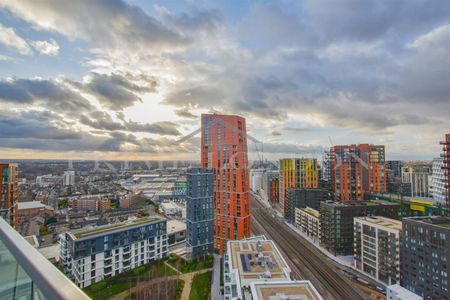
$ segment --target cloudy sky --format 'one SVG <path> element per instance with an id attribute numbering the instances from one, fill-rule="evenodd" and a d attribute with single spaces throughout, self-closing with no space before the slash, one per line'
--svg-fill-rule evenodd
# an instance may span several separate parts
<path id="1" fill-rule="evenodd" d="M 263 142 L 266 157 L 318 155 L 331 144 L 364 143 L 386 144 L 387 159 L 429 159 L 440 154 L 439 142 L 450 129 L 450 0 L 367 0 L 201 1 L 96 0 L 90 1 L 52 0 L 0 0 L 0 158 L 138 159 L 173 158 L 181 159 L 198 158 L 198 136 L 179 142 L 182 137 L 198 128 L 200 113 L 213 111 L 243 115 L 247 119 L 249 134 Z M 249 149 L 255 149 L 253 143 L 249 140 Z"/>

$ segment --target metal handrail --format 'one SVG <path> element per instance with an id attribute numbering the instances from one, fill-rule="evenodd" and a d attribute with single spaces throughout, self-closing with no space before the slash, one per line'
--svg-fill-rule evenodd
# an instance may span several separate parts
<path id="1" fill-rule="evenodd" d="M 4 220 L 0 217 L 0 239 L 5 245 L 19 264 L 47 299 L 57 300 L 74 299 L 86 300 L 90 299 L 87 295 L 62 273 L 43 256 L 16 231 Z"/>

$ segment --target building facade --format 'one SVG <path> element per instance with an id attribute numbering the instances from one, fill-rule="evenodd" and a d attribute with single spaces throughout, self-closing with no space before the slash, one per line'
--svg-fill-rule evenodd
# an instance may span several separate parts
<path id="1" fill-rule="evenodd" d="M 440 157 L 443 157 L 444 161 L 443 160 L 444 165 L 442 168 L 444 172 L 444 186 L 447 190 L 446 194 L 446 198 L 447 216 L 450 216 L 450 133 L 449 133 L 444 136 L 444 141 L 441 141 L 441 145 L 443 145 L 443 152 Z"/>
<path id="2" fill-rule="evenodd" d="M 388 286 L 386 289 L 386 299 L 389 300 L 423 300 L 423 298 L 419 296 L 404 288 L 398 284 L 393 284 L 395 285 Z"/>
<path id="3" fill-rule="evenodd" d="M 310 207 L 317 210 L 320 208 L 320 202 L 327 200 L 330 200 L 329 192 L 321 189 L 308 189 L 304 188 L 300 189 L 296 188 L 289 188 L 287 192 L 287 198 L 286 202 L 284 218 L 292 224 L 294 224 L 295 214 L 295 208 L 303 208 Z"/>
<path id="4" fill-rule="evenodd" d="M 431 170 L 430 166 L 424 165 L 412 165 L 410 166 L 406 166 L 402 168 L 402 183 L 411 183 L 411 188 L 409 196 L 414 197 L 429 197 L 429 177 L 431 174 Z"/>
<path id="5" fill-rule="evenodd" d="M 17 230 L 19 222 L 18 213 L 19 192 L 18 187 L 18 164 L 14 163 L 0 163 L 0 178 L 1 182 L 0 197 L 0 217 L 6 220 L 11 226 Z"/>
<path id="6" fill-rule="evenodd" d="M 429 188 L 430 195 L 433 199 L 434 202 L 439 203 L 445 206 L 446 205 L 447 197 L 446 179 L 444 165 L 444 157 L 438 157 L 433 159 L 432 171 L 431 178 L 431 184 Z"/>
<path id="7" fill-rule="evenodd" d="M 112 277 L 121 273 L 162 258 L 166 257 L 168 252 L 168 240 L 166 232 L 166 220 L 159 217 L 149 217 L 127 221 L 122 223 L 106 225 L 90 228 L 85 228 L 73 231 L 68 231 L 60 236 L 60 260 L 63 265 L 65 270 L 73 279 L 78 286 L 83 288 L 109 277 Z"/>
<path id="8" fill-rule="evenodd" d="M 190 168 L 187 172 L 187 186 L 186 209 L 186 227 L 187 232 L 186 237 L 187 253 L 193 258 L 205 255 L 212 254 L 214 249 L 213 245 L 214 201 L 214 174 L 212 169 L 196 168 Z"/>
<path id="9" fill-rule="evenodd" d="M 278 204 L 279 200 L 279 174 L 278 170 L 276 170 L 266 169 L 263 174 L 262 177 L 262 185 L 260 191 L 260 195 L 263 200 L 266 201 L 273 206 Z"/>
<path id="10" fill-rule="evenodd" d="M 363 273 L 386 285 L 400 284 L 400 235 L 402 228 L 402 222 L 397 220 L 376 216 L 370 217 L 358 217 L 354 218 L 354 267 Z"/>
<path id="11" fill-rule="evenodd" d="M 280 159 L 279 176 L 279 186 L 280 208 L 284 213 L 286 210 L 286 205 L 288 189 L 291 188 L 306 188 L 310 189 L 319 187 L 319 169 L 317 159 L 301 158 L 295 158 L 291 159 Z"/>
<path id="12" fill-rule="evenodd" d="M 390 160 L 386 161 L 386 166 L 387 170 L 391 170 L 393 178 L 401 178 L 403 163 L 403 161 L 397 160 Z"/>
<path id="13" fill-rule="evenodd" d="M 26 202 L 19 202 L 18 207 L 19 225 L 17 230 L 24 236 L 35 235 L 39 234 L 39 229 L 44 225 L 46 220 L 50 217 L 55 215 L 55 211 L 52 207 L 44 205 L 39 201 L 28 201 Z"/>
<path id="14" fill-rule="evenodd" d="M 360 201 L 368 199 L 368 194 L 373 193 L 384 193 L 387 189 L 387 175 L 385 157 L 385 149 L 384 145 L 377 145 L 361 144 L 359 145 L 340 145 L 331 147 L 330 151 L 331 167 L 331 184 L 336 200 L 341 201 Z"/>
<path id="15" fill-rule="evenodd" d="M 450 217 L 413 217 L 413 218 L 403 218 L 403 229 L 401 239 L 400 266 L 402 274 L 401 279 L 401 285 L 411 291 L 425 299 L 450 299 L 450 276 L 449 272 L 450 252 Z"/>
<path id="16" fill-rule="evenodd" d="M 321 232 L 320 213 L 318 210 L 308 207 L 304 208 L 295 208 L 295 226 L 299 229 L 314 241 L 321 241 Z"/>
<path id="17" fill-rule="evenodd" d="M 365 216 L 381 216 L 393 219 L 398 219 L 400 211 L 400 204 L 396 204 L 382 201 L 364 201 L 342 202 L 325 201 L 321 203 L 320 210 L 321 232 L 321 244 L 330 252 L 335 255 L 353 255 L 354 229 L 353 218 Z"/>
<path id="18" fill-rule="evenodd" d="M 231 115 L 203 114 L 201 128 L 201 168 L 213 168 L 214 176 L 214 247 L 222 255 L 226 250 L 227 240 L 238 240 L 251 236 L 251 201 L 250 196 L 246 125 L 245 119 L 239 116 Z"/>
<path id="19" fill-rule="evenodd" d="M 98 196 L 81 196 L 73 198 L 72 198 L 68 200 L 68 204 L 71 209 L 76 212 L 81 211 L 105 211 L 110 209 L 111 207 L 111 203 L 109 199 L 104 197 Z"/>

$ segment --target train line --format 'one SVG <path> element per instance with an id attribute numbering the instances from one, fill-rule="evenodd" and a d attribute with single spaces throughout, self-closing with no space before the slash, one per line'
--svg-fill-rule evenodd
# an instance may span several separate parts
<path id="1" fill-rule="evenodd" d="M 291 229 L 271 214 L 266 207 L 262 206 L 258 201 L 253 200 L 253 211 L 252 228 L 256 234 L 264 234 L 275 242 L 286 255 L 292 266 L 291 267 L 294 277 L 309 279 L 322 295 L 325 299 L 360 300 L 369 299 L 366 295 L 351 283 L 351 281 L 338 271 L 336 267 L 329 262 L 326 257 Z"/>

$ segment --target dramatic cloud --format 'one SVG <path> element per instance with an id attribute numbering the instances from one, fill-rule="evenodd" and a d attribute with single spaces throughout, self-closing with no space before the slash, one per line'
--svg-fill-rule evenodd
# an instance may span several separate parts
<path id="1" fill-rule="evenodd" d="M 51 39 L 50 41 L 42 41 L 38 40 L 36 41 L 32 41 L 31 44 L 35 50 L 44 55 L 54 56 L 58 55 L 59 51 L 59 47 L 60 48 L 58 44 L 55 40 Z"/>
<path id="2" fill-rule="evenodd" d="M 20 54 L 26 55 L 31 54 L 31 50 L 28 44 L 24 39 L 17 35 L 14 29 L 5 27 L 1 24 L 0 25 L 0 44 L 2 44 L 8 47 L 16 49 Z"/>

